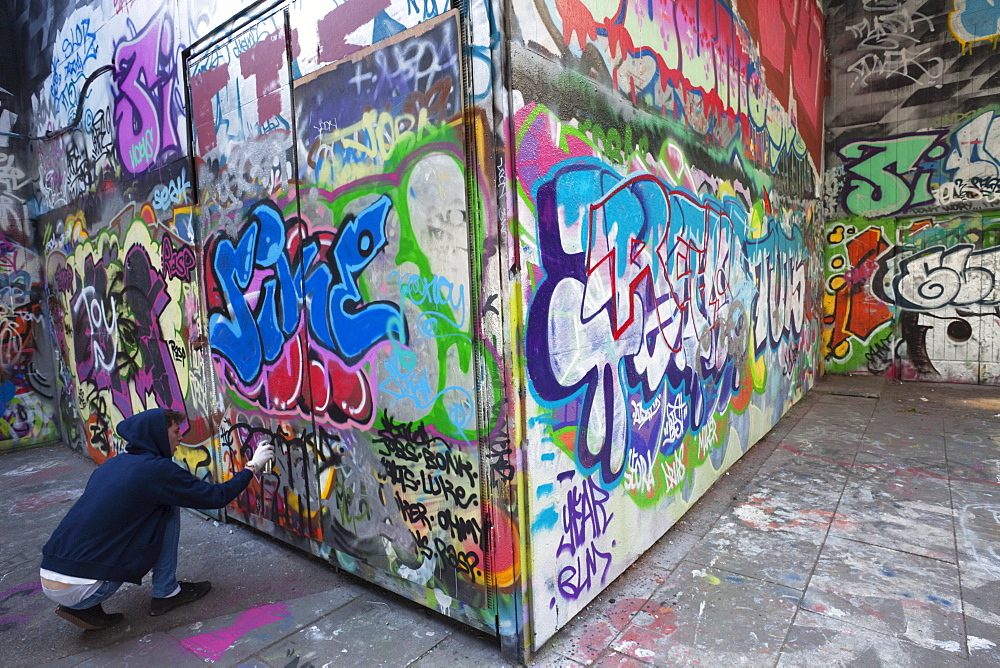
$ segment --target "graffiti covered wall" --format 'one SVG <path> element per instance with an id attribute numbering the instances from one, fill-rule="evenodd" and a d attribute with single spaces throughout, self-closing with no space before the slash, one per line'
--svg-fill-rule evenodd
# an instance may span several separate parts
<path id="1" fill-rule="evenodd" d="M 285 16 L 280 12 L 231 37 L 191 63 L 194 113 L 208 109 L 196 127 L 210 348 L 214 369 L 226 394 L 222 446 L 225 462 L 239 463 L 263 440 L 279 443 L 277 465 L 263 483 L 240 501 L 237 514 L 265 529 L 335 558 L 343 567 L 376 578 L 396 577 L 395 588 L 413 587 L 430 606 L 483 620 L 487 609 L 483 495 L 480 474 L 475 347 L 476 300 L 471 276 L 459 26 L 453 14 L 391 37 L 337 64 L 291 80 L 286 60 Z M 288 21 L 300 26 L 305 18 L 289 11 Z"/>
<path id="2" fill-rule="evenodd" d="M 737 459 L 811 386 L 819 373 L 821 234 L 818 169 L 821 151 L 823 46 L 822 17 L 817 2 L 758 3 L 739 13 L 726 2 L 621 3 L 585 2 L 515 3 L 518 44 L 512 48 L 512 119 L 516 221 L 512 251 L 520 270 L 514 305 L 525 313 L 523 358 L 528 392 L 524 410 L 527 521 L 531 535 L 526 578 L 530 579 L 533 646 L 539 646 L 649 547 Z"/>
<path id="3" fill-rule="evenodd" d="M 28 174 L 28 155 L 26 143 L 16 137 L 29 131 L 28 117 L 20 97 L 21 85 L 19 56 L 15 44 L 8 39 L 0 48 L 0 62 L 3 66 L 0 76 L 0 451 L 50 442 L 59 436 L 54 403 L 55 386 L 52 342 L 47 324 L 43 287 L 40 236 L 31 218 L 31 184 Z M 9 7 L 3 7 L 0 14 L 10 26 Z"/>
<path id="4" fill-rule="evenodd" d="M 291 1 L 248 19 L 224 3 L 51 3 L 17 2 L 19 43 L 41 55 L 21 69 L 31 133 L 25 173 L 37 226 L 53 340 L 51 392 L 70 445 L 100 462 L 121 451 L 116 422 L 151 406 L 185 411 L 180 460 L 204 480 L 226 480 L 265 442 L 276 443 L 276 465 L 225 513 L 464 622 L 498 633 L 510 657 L 539 646 L 647 548 L 814 383 L 819 367 L 822 237 L 818 171 L 823 149 L 823 20 L 815 1 L 765 2 L 738 12 L 727 2 L 676 0 L 653 7 L 593 0 L 497 5 L 477 1 L 450 12 L 443 3 L 349 1 L 333 7 Z"/>
<path id="5" fill-rule="evenodd" d="M 971 213 L 890 219 L 838 221 L 827 225 L 827 292 L 825 297 L 827 370 L 833 372 L 862 370 L 905 380 L 952 380 L 988 384 L 1000 384 L 1000 348 L 996 320 L 1000 291 L 994 278 L 1000 271 L 998 256 L 1000 221 L 994 213 Z"/>
<path id="6" fill-rule="evenodd" d="M 123 450 L 114 428 L 120 420 L 155 405 L 185 412 L 179 460 L 204 480 L 223 480 L 235 474 L 263 441 L 276 444 L 276 465 L 225 511 L 229 515 L 475 626 L 517 639 L 521 623 L 512 611 L 497 622 L 499 607 L 514 611 L 521 584 L 515 573 L 511 449 L 506 432 L 497 286 L 492 300 L 480 298 L 497 274 L 496 232 L 484 232 L 482 219 L 497 207 L 492 161 L 491 45 L 498 35 L 487 5 L 480 3 L 460 15 L 440 3 L 283 3 L 267 14 L 242 19 L 233 3 L 45 3 L 26 0 L 18 4 L 20 39 L 41 55 L 23 68 L 32 142 L 24 180 L 44 257 L 45 305 L 51 313 L 55 374 L 50 383 L 68 443 L 100 463 Z"/>
<path id="7" fill-rule="evenodd" d="M 996 383 L 1000 330 L 996 326 L 993 212 L 1000 207 L 1000 127 L 995 97 L 1000 85 L 991 66 L 1000 15 L 992 3 L 891 1 L 875 3 L 831 2 L 826 10 L 831 41 L 831 104 L 827 107 L 828 147 L 824 191 L 828 242 L 825 300 L 824 351 L 827 371 L 875 373 L 901 379 Z"/>
<path id="8" fill-rule="evenodd" d="M 107 17 L 100 6 L 42 8 L 28 1 L 19 9 L 21 37 L 40 54 L 25 70 L 25 98 L 31 104 L 31 134 L 44 139 L 30 141 L 32 201 L 44 256 L 46 303 L 51 317 L 55 368 L 53 387 L 64 437 L 71 446 L 101 462 L 121 451 L 123 446 L 114 429 L 119 420 L 151 407 L 173 408 L 188 414 L 179 459 L 201 478 L 215 479 L 216 469 L 211 450 L 217 398 L 208 366 L 203 362 L 204 332 L 191 168 L 186 152 L 186 115 L 178 58 L 204 16 L 178 12 L 176 7 L 155 8 L 118 2 Z"/>

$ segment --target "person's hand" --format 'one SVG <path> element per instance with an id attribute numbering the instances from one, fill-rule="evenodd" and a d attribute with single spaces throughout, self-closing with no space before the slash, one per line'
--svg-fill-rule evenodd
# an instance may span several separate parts
<path id="1" fill-rule="evenodd" d="M 257 447 L 252 458 L 249 463 L 254 469 L 255 473 L 262 471 L 265 464 L 273 459 L 274 455 L 274 449 L 273 445 L 268 443 Z"/>

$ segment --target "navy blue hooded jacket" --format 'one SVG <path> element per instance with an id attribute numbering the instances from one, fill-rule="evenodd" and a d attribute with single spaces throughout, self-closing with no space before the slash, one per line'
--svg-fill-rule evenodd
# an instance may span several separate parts
<path id="1" fill-rule="evenodd" d="M 125 452 L 108 460 L 93 472 L 83 494 L 68 512 L 43 548 L 42 568 L 66 575 L 92 579 L 139 583 L 152 566 L 161 551 L 167 522 L 173 506 L 193 508 L 222 508 L 245 490 L 254 475 L 245 468 L 228 481 L 220 484 L 211 484 L 198 479 L 172 461 L 167 430 L 168 426 L 163 409 L 150 409 L 118 423 L 117 432 L 127 443 Z"/>

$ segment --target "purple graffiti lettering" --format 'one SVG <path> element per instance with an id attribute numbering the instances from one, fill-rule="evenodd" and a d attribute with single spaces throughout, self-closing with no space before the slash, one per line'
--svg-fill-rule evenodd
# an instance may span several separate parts
<path id="1" fill-rule="evenodd" d="M 229 361 L 243 382 L 248 383 L 259 375 L 263 365 L 275 362 L 299 323 L 299 304 L 308 304 L 309 329 L 314 341 L 352 364 L 379 342 L 387 340 L 394 332 L 404 339 L 406 334 L 398 332 L 403 317 L 397 306 L 386 302 L 363 303 L 357 280 L 364 269 L 386 244 L 385 223 L 391 205 L 387 197 L 383 197 L 355 217 L 345 221 L 329 246 L 321 245 L 318 239 L 304 245 L 302 265 L 294 268 L 285 246 L 286 223 L 277 207 L 269 201 L 260 202 L 252 208 L 238 245 L 225 238 L 213 249 L 212 266 L 230 314 L 214 313 L 209 320 L 213 349 Z M 261 298 L 253 309 L 244 295 L 255 275 L 261 283 Z M 298 287 L 300 279 L 306 288 L 303 296 Z"/>
<path id="2" fill-rule="evenodd" d="M 127 275 L 123 298 L 131 313 L 135 314 L 134 327 L 127 321 L 121 323 L 121 336 L 127 347 L 135 346 L 138 352 L 138 358 L 132 370 L 136 392 L 144 405 L 168 408 L 184 412 L 184 396 L 179 383 L 165 336 L 160 328 L 159 319 L 170 299 L 163 277 L 153 268 L 146 250 L 138 246 L 133 246 L 126 256 Z M 147 397 L 152 397 L 152 401 L 147 402 Z M 123 364 L 119 363 L 119 374 Z"/>
<path id="3" fill-rule="evenodd" d="M 592 585 L 592 577 L 597 574 L 601 562 L 603 562 L 600 581 L 603 586 L 612 562 L 612 553 L 604 552 L 593 545 L 589 545 L 585 551 L 577 555 L 573 564 L 562 567 L 559 572 L 557 579 L 557 584 L 560 594 L 566 599 L 575 600 L 584 592 L 590 589 Z"/>
<path id="4" fill-rule="evenodd" d="M 55 273 L 55 285 L 58 290 L 64 292 L 72 292 L 75 283 L 75 279 L 73 271 L 67 267 L 61 266 Z"/>
<path id="5" fill-rule="evenodd" d="M 609 513 L 605 505 L 610 496 L 609 492 L 601 487 L 589 476 L 580 485 L 570 488 L 565 505 L 562 510 L 562 526 L 564 533 L 555 555 L 558 559 L 565 551 L 574 556 L 578 550 L 606 533 L 614 513 Z"/>
<path id="6" fill-rule="evenodd" d="M 189 246 L 183 245 L 175 247 L 169 236 L 163 236 L 161 248 L 162 264 L 162 270 L 165 276 L 176 278 L 186 282 L 191 280 L 191 273 L 197 263 L 194 252 Z"/>
<path id="7" fill-rule="evenodd" d="M 541 260 L 546 273 L 533 298 L 527 328 L 527 361 L 533 389 L 544 402 L 562 403 L 579 398 L 583 402 L 574 450 L 583 470 L 598 468 L 605 484 L 619 481 L 633 446 L 672 454 L 687 431 L 701 429 L 717 406 L 724 406 L 743 381 L 734 360 L 745 354 L 749 323 L 748 314 L 756 292 L 745 240 L 748 214 L 735 198 L 698 197 L 648 174 L 624 178 L 596 161 L 571 160 L 552 170 L 551 176 L 536 187 Z M 685 397 L 691 406 L 682 429 L 672 429 L 670 438 L 639 437 L 631 430 L 633 406 L 650 405 L 667 384 Z M 566 342 L 574 342 L 575 351 L 565 350 Z M 638 392 L 642 401 L 629 400 Z"/>
<path id="8" fill-rule="evenodd" d="M 140 174 L 151 168 L 160 160 L 181 150 L 175 123 L 182 107 L 178 100 L 176 59 L 173 21 L 162 8 L 134 37 L 121 41 L 116 48 L 114 61 L 117 67 L 115 77 L 119 92 L 115 99 L 114 110 L 115 127 L 118 138 L 118 151 L 122 165 L 129 174 Z"/>
<path id="9" fill-rule="evenodd" d="M 134 414 L 129 382 L 142 404 L 184 411 L 184 400 L 168 346 L 160 328 L 159 319 L 170 299 L 163 278 L 153 269 L 146 249 L 133 245 L 125 259 L 126 273 L 110 277 L 103 260 L 96 263 L 91 255 L 85 261 L 82 287 L 72 302 L 74 327 L 78 335 L 73 338 L 80 380 L 90 384 L 97 390 L 110 390 L 116 407 L 125 418 Z"/>

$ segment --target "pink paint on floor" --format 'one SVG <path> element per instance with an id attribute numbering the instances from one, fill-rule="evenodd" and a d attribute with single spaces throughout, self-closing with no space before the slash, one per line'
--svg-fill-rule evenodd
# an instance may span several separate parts
<path id="1" fill-rule="evenodd" d="M 54 491 L 35 494 L 20 498 L 13 505 L 10 510 L 10 514 L 21 514 L 41 510 L 57 504 L 75 500 L 79 496 L 79 492 L 73 491 Z"/>
<path id="2" fill-rule="evenodd" d="M 187 649 L 200 656 L 216 661 L 220 660 L 223 654 L 233 646 L 244 635 L 256 629 L 286 618 L 289 614 L 286 605 L 282 603 L 263 606 L 248 610 L 240 615 L 234 623 L 229 626 L 210 632 L 183 639 L 180 644 Z"/>

